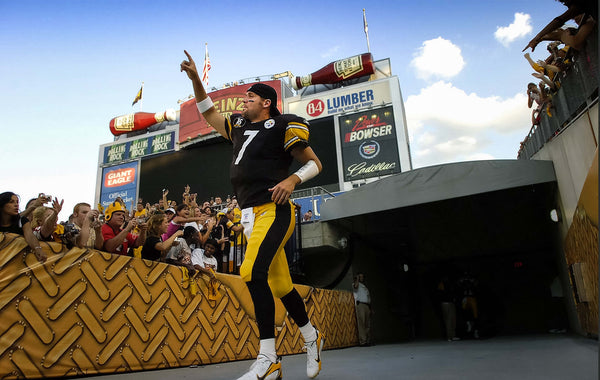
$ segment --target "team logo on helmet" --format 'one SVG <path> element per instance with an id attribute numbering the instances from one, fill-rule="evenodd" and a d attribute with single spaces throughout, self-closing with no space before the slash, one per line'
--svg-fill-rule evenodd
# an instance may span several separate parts
<path id="1" fill-rule="evenodd" d="M 275 125 L 275 121 L 272 119 L 268 119 L 270 120 L 265 121 L 264 126 L 266 129 L 270 129 L 271 128 Z"/>
<path id="2" fill-rule="evenodd" d="M 237 116 L 233 121 L 233 127 L 235 128 L 239 128 L 243 127 L 246 123 L 246 119 L 240 116 Z"/>
<path id="3" fill-rule="evenodd" d="M 366 159 L 371 159 L 377 156 L 380 151 L 380 146 L 377 142 L 373 140 L 369 140 L 362 143 L 359 147 L 359 152 L 360 156 Z"/>

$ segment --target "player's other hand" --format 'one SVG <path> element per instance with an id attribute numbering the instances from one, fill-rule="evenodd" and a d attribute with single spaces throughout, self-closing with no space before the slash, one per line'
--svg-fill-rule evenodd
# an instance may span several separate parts
<path id="1" fill-rule="evenodd" d="M 268 189 L 272 194 L 271 198 L 273 202 L 280 205 L 286 203 L 289 199 L 296 186 L 296 176 L 290 176 L 273 187 Z"/>

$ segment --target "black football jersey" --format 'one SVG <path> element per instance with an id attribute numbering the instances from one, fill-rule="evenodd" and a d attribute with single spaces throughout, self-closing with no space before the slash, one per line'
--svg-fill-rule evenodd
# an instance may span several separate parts
<path id="1" fill-rule="evenodd" d="M 271 201 L 271 194 L 268 190 L 289 176 L 288 172 L 293 158 L 290 153 L 292 148 L 308 146 L 309 126 L 307 121 L 295 115 L 288 114 L 276 116 L 262 121 L 252 123 L 239 114 L 234 114 L 226 118 L 225 127 L 228 138 L 233 143 L 233 157 L 230 169 L 231 182 L 241 208 L 257 206 Z"/>

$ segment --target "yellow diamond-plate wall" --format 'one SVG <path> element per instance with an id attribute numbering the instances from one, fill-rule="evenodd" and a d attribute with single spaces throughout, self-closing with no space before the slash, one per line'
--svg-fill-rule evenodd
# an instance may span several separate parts
<path id="1" fill-rule="evenodd" d="M 588 333 L 598 336 L 598 248 L 599 225 L 598 204 L 598 149 L 596 149 L 595 156 L 581 191 L 576 209 L 564 243 L 565 256 L 567 265 L 571 270 L 570 282 L 573 290 L 579 285 L 578 292 L 585 291 L 585 300 L 575 298 L 577 313 L 582 329 Z M 574 265 L 579 265 L 580 272 L 576 274 L 572 271 Z M 579 284 L 573 284 L 574 280 L 579 280 Z"/>
<path id="2" fill-rule="evenodd" d="M 180 267 L 92 250 L 75 249 L 60 254 L 61 245 L 56 243 L 42 244 L 49 260 L 41 265 L 29 250 L 23 238 L 17 235 L 0 233 L 0 370 L 0 378 L 34 378 L 68 376 L 143 370 L 214 363 L 253 358 L 258 352 L 258 329 L 254 321 L 254 310 L 246 287 L 238 276 L 218 274 L 217 291 L 212 295 L 208 277 L 200 277 L 190 281 Z M 325 349 L 352 346 L 358 344 L 353 298 L 350 292 L 319 289 L 295 285 L 305 302 L 310 319 L 326 336 Z M 303 340 L 297 327 L 287 315 L 281 303 L 276 300 L 276 345 L 279 355 L 302 353 Z"/>
<path id="3" fill-rule="evenodd" d="M 591 296 L 589 300 L 585 302 L 577 302 L 575 296 L 577 313 L 582 329 L 588 333 L 598 335 L 598 235 L 598 227 L 594 225 L 583 208 L 578 208 L 575 213 L 573 218 L 573 222 L 567 234 L 565 241 L 565 256 L 569 267 L 575 263 L 585 263 L 583 275 L 583 283 Z M 571 283 L 572 289 L 576 287 Z M 573 277 L 569 280 L 573 282 Z"/>

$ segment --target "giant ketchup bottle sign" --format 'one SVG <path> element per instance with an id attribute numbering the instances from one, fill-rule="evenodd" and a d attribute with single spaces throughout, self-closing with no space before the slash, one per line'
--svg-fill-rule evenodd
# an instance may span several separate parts
<path id="1" fill-rule="evenodd" d="M 291 78 L 291 83 L 295 90 L 315 84 L 331 84 L 372 74 L 374 73 L 374 65 L 371 53 L 366 53 L 336 61 L 330 63 L 319 70 L 305 76 Z"/>

